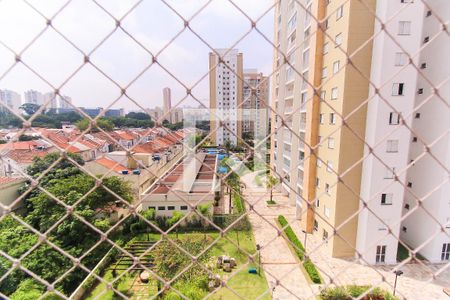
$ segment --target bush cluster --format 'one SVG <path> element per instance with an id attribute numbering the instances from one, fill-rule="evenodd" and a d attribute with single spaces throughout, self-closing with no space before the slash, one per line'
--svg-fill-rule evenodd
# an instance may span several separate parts
<path id="1" fill-rule="evenodd" d="M 343 286 L 331 287 L 321 290 L 320 295 L 321 299 L 326 300 L 348 300 L 360 297 L 366 292 L 368 293 L 361 298 L 363 300 L 398 300 L 398 298 L 394 296 L 390 293 L 378 287 L 374 288 L 368 292 L 367 291 L 372 287 L 368 286 L 349 285 L 347 286 Z"/>

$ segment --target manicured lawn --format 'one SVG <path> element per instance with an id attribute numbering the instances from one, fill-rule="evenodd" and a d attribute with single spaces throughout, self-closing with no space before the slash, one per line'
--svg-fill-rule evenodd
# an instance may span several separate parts
<path id="1" fill-rule="evenodd" d="M 248 274 L 248 268 L 251 267 L 258 269 L 257 258 L 255 258 L 256 263 L 249 263 L 248 254 L 252 255 L 256 253 L 256 245 L 251 231 L 233 231 L 218 239 L 221 236 L 216 232 L 206 232 L 208 243 L 206 247 L 218 238 L 217 242 L 208 251 L 213 272 L 220 275 L 222 279 L 226 279 L 237 270 L 240 270 L 227 282 L 227 286 L 246 299 L 255 299 L 261 296 L 269 288 L 263 272 L 261 270 L 261 274 Z M 230 273 L 225 272 L 215 267 L 216 258 L 221 255 L 226 255 L 235 258 L 238 266 Z M 132 296 L 132 284 L 137 272 L 126 275 L 117 286 L 117 289 L 127 295 Z M 215 299 L 240 299 L 231 291 L 225 287 L 220 289 L 210 298 Z M 183 240 L 190 238 L 201 238 L 206 235 L 203 233 L 179 233 L 178 237 L 180 245 L 183 247 Z M 95 287 L 87 299 L 93 299 L 105 290 L 106 285 L 102 283 Z M 156 234 L 142 234 L 135 239 L 138 240 L 157 240 L 161 237 Z M 112 263 L 103 276 L 104 280 L 112 281 Z M 111 290 L 96 299 L 114 299 L 114 294 Z M 154 295 L 157 291 L 151 286 L 156 286 L 155 282 L 150 281 L 149 286 L 150 291 L 148 295 Z M 176 234 L 169 234 L 169 238 L 176 240 Z M 260 299 L 270 299 L 270 295 L 266 295 Z M 231 242 L 232 240 L 236 245 Z"/>
<path id="2" fill-rule="evenodd" d="M 398 243 L 397 261 L 400 262 L 401 262 L 406 259 L 408 259 L 410 254 L 409 253 L 408 249 L 400 243 Z M 425 260 L 425 258 L 421 255 L 418 252 L 415 257 L 421 260 Z"/>

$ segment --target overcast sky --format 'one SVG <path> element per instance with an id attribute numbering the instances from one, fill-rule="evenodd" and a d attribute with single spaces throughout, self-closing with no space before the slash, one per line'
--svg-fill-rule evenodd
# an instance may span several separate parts
<path id="1" fill-rule="evenodd" d="M 52 24 L 86 54 L 91 52 L 101 40 L 115 28 L 115 21 L 91 0 L 74 0 L 54 18 Z M 78 68 L 83 64 L 83 55 L 49 27 L 46 32 L 21 55 L 23 61 L 54 86 L 59 86 Z M 145 0 L 121 22 L 123 28 L 153 53 L 160 51 L 183 27 L 183 21 L 160 0 Z M 151 63 L 150 55 L 120 29 L 115 32 L 90 56 L 92 63 L 121 85 L 125 86 Z M 229 48 L 250 29 L 250 21 L 227 0 L 214 0 L 191 21 L 190 27 L 202 37 L 212 48 Z M 191 86 L 208 73 L 208 55 L 210 48 L 187 29 L 161 53 L 157 60 L 185 85 Z M 21 0 L 0 0 L 0 41 L 19 54 L 46 25 L 46 20 Z M 61 88 L 62 93 L 72 97 L 75 105 L 89 107 L 106 106 L 120 96 L 120 89 L 92 66 L 86 64 L 76 75 Z M 145 108 L 162 104 L 162 87 L 172 88 L 172 104 L 176 104 L 185 94 L 183 87 L 159 66 L 154 65 L 127 89 L 129 95 Z M 244 68 L 257 68 L 267 74 L 271 72 L 273 51 L 271 46 L 258 32 L 254 30 L 235 46 L 244 54 Z M 0 82 L 0 89 L 11 89 L 21 94 L 29 88 L 44 92 L 50 91 L 51 87 L 22 65 L 18 63 Z M 239 7 L 255 20 L 272 6 L 273 0 L 233 0 Z M 185 18 L 189 18 L 208 2 L 203 0 L 166 0 L 169 4 Z M 137 1 L 125 0 L 96 0 L 116 18 L 121 18 Z M 68 0 L 28 0 L 33 5 L 47 17 L 53 16 Z M 256 25 L 271 41 L 273 36 L 273 8 Z M 0 44 L 0 77 L 14 62 L 14 55 Z M 209 92 L 207 75 L 193 90 L 193 95 L 207 102 Z M 129 100 L 121 98 L 113 107 L 122 107 L 129 111 L 137 108 Z M 198 106 L 191 98 L 181 104 Z"/>

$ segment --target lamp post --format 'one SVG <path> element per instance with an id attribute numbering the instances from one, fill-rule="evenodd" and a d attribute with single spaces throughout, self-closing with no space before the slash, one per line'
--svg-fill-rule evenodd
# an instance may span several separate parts
<path id="1" fill-rule="evenodd" d="M 261 254 L 260 256 L 261 252 L 261 248 L 259 244 L 258 245 L 257 243 L 256 248 L 258 252 L 258 274 L 260 275 L 261 257 Z"/>
<path id="2" fill-rule="evenodd" d="M 400 270 L 396 270 L 395 272 L 394 270 L 395 278 L 395 279 L 393 291 L 393 295 L 395 296 L 396 290 L 397 281 L 397 277 L 402 275 L 403 273 L 404 272 Z"/>

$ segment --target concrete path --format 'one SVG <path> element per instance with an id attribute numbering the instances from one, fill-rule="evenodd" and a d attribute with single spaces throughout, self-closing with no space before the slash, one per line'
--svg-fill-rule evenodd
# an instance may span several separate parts
<path id="1" fill-rule="evenodd" d="M 249 219 L 252 224 L 256 242 L 262 246 L 261 255 L 263 266 L 270 288 L 275 287 L 273 294 L 273 299 L 316 299 L 314 295 L 319 293 L 319 286 L 309 284 L 299 266 L 295 258 L 283 238 L 278 236 L 275 221 L 278 215 L 282 214 L 286 217 L 302 243 L 305 238 L 300 226 L 300 222 L 295 221 L 295 206 L 289 203 L 288 198 L 274 191 L 274 199 L 278 204 L 269 208 L 266 203 L 270 196 L 264 187 L 258 187 L 254 181 L 255 173 L 245 174 L 241 179 L 247 186 L 243 196 L 254 206 L 254 210 L 249 212 Z M 351 284 L 379 286 L 386 290 L 391 291 L 395 276 L 392 271 L 393 266 L 368 266 L 358 263 L 351 259 L 340 259 L 329 257 L 324 248 L 319 246 L 322 241 L 319 236 L 307 235 L 307 251 L 312 250 L 310 257 L 318 268 L 326 284 L 330 284 L 330 278 L 338 285 L 347 285 Z M 397 295 L 402 299 L 435 299 L 450 300 L 450 297 L 443 292 L 444 287 L 450 287 L 450 268 L 444 264 L 438 265 L 429 265 L 407 264 L 401 268 L 404 273 L 398 280 L 397 287 Z M 432 280 L 432 273 L 440 272 L 436 279 Z M 277 278 L 280 284 L 276 285 Z"/>
<path id="2" fill-rule="evenodd" d="M 294 207 L 288 204 L 287 201 L 283 202 L 278 193 L 274 193 L 275 197 L 281 199 L 277 206 L 268 207 L 266 202 L 270 197 L 269 192 L 263 187 L 259 187 L 255 184 L 254 179 L 255 173 L 250 173 L 243 176 L 241 180 L 246 184 L 246 188 L 243 193 L 244 199 L 254 206 L 249 215 L 249 219 L 252 225 L 256 243 L 262 246 L 261 255 L 261 260 L 266 277 L 273 292 L 273 299 L 308 299 L 313 297 L 313 291 L 300 268 L 298 262 L 291 251 L 282 236 L 278 236 L 275 220 L 280 213 L 288 217 L 293 217 Z"/>

